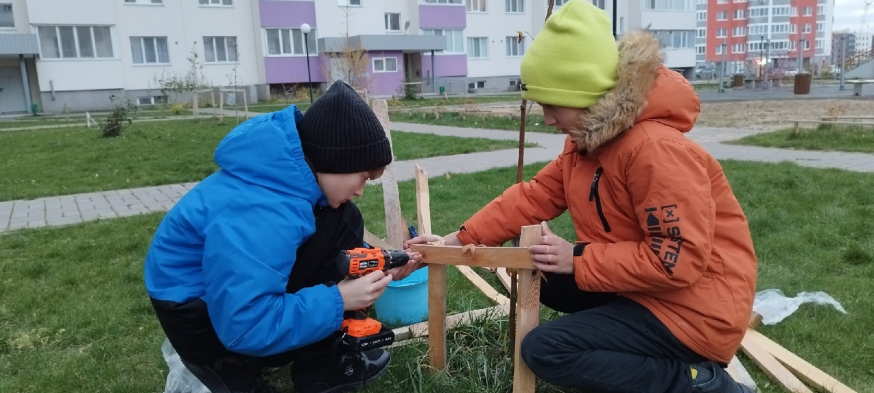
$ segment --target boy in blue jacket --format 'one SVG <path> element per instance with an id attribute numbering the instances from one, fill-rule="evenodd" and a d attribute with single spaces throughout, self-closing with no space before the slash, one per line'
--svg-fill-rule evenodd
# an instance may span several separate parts
<path id="1" fill-rule="evenodd" d="M 193 188 L 168 212 L 155 234 L 145 261 L 145 284 L 162 328 L 187 368 L 212 392 L 273 392 L 273 388 L 262 380 L 261 369 L 293 363 L 292 378 L 296 392 L 323 392 L 357 387 L 383 374 L 391 358 L 387 351 L 378 349 L 357 353 L 338 353 L 332 345 L 345 311 L 370 307 L 392 279 L 401 279 L 417 268 L 418 260 L 387 274 L 376 272 L 356 280 L 345 280 L 333 261 L 340 251 L 362 246 L 363 218 L 351 199 L 362 194 L 366 180 L 378 178 L 392 159 L 390 144 L 375 114 L 351 87 L 338 80 L 303 116 L 296 106 L 248 120 L 229 133 L 218 145 L 213 158 L 221 168 Z"/>

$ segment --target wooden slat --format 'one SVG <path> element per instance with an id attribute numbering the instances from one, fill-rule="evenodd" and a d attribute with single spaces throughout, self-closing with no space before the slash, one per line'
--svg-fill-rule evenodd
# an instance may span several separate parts
<path id="1" fill-rule="evenodd" d="M 484 279 L 471 268 L 467 266 L 457 266 L 457 269 L 475 286 L 487 297 L 491 300 L 500 305 L 503 304 L 509 304 L 510 299 L 501 294 L 496 290 Z"/>
<path id="2" fill-rule="evenodd" d="M 755 338 L 756 331 L 749 329 L 743 339 L 741 347 L 743 351 L 771 380 L 771 381 L 792 393 L 812 393 L 812 391 L 807 387 L 762 346 L 758 342 Z"/>
<path id="3" fill-rule="evenodd" d="M 403 249 L 404 235 L 405 230 L 403 223 L 399 199 L 399 193 L 397 185 L 397 178 L 395 172 L 395 163 L 393 162 L 387 166 L 381 179 L 383 191 L 386 228 L 386 242 L 394 249 Z M 380 122 L 391 144 L 391 137 L 390 126 L 387 103 L 385 99 L 376 99 L 372 101 L 372 108 Z"/>
<path id="4" fill-rule="evenodd" d="M 754 380 L 736 356 L 734 356 L 728 365 L 727 371 L 735 381 L 744 385 L 750 388 L 754 391 L 758 390 L 756 383 Z"/>
<path id="5" fill-rule="evenodd" d="M 797 376 L 812 386 L 825 391 L 835 393 L 856 393 L 854 390 L 827 374 L 785 348 L 781 346 L 755 330 L 748 330 L 746 334 L 745 340 L 754 341 L 756 345 L 762 348 L 769 353 Z"/>
<path id="6" fill-rule="evenodd" d="M 431 332 L 440 332 L 429 336 L 429 358 L 431 366 L 437 370 L 445 370 L 446 360 L 446 265 L 428 264 L 428 327 Z M 418 226 L 421 235 L 431 234 L 430 205 L 430 200 L 427 174 L 417 165 L 415 171 Z"/>
<path id="7" fill-rule="evenodd" d="M 377 237 L 370 232 L 365 228 L 364 233 L 363 240 L 371 246 L 382 249 L 389 250 L 394 249 L 382 240 Z"/>
<path id="8" fill-rule="evenodd" d="M 502 267 L 522 269 L 520 268 L 533 269 L 533 264 L 527 247 L 476 247 L 474 251 L 469 251 L 462 254 L 462 246 L 443 246 L 419 244 L 410 246 L 411 251 L 422 253 L 424 262 L 430 264 L 475 266 L 479 267 L 496 268 Z"/>
<path id="9" fill-rule="evenodd" d="M 509 311 L 509 305 L 499 305 L 481 309 L 450 315 L 446 317 L 445 327 L 449 329 L 469 323 L 474 320 L 482 318 L 494 318 L 503 317 L 507 315 Z M 399 328 L 393 329 L 396 341 L 400 341 L 429 336 L 429 323 L 428 321 Z"/>
<path id="10" fill-rule="evenodd" d="M 524 337 L 539 324 L 540 290 L 540 273 L 532 269 L 518 269 L 518 313 L 516 327 L 514 363 L 514 380 L 513 393 L 531 393 L 535 392 L 536 380 L 535 376 L 521 357 L 521 344 Z M 519 246 L 526 247 L 536 244 L 542 236 L 542 227 L 538 225 L 522 227 Z"/>
<path id="11" fill-rule="evenodd" d="M 507 291 L 510 291 L 511 283 L 511 279 L 507 272 L 506 268 L 502 267 L 498 268 L 497 269 L 496 274 L 504 287 Z"/>

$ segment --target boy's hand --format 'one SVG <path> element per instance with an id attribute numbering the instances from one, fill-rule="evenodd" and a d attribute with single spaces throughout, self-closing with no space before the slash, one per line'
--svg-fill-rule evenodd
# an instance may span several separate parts
<path id="1" fill-rule="evenodd" d="M 393 277 L 394 281 L 402 280 L 420 268 L 426 266 L 422 261 L 422 257 L 420 253 L 412 252 L 407 252 L 411 259 L 406 265 L 393 269 L 389 270 L 388 274 Z"/>
<path id="2" fill-rule="evenodd" d="M 529 251 L 535 268 L 544 272 L 566 274 L 572 274 L 574 270 L 573 257 L 573 251 L 574 245 L 559 237 L 550 230 L 546 222 L 542 222 L 543 234 L 538 244 L 529 247 Z"/>
<path id="3" fill-rule="evenodd" d="M 365 276 L 355 279 L 345 279 L 337 285 L 344 303 L 344 311 L 356 310 L 360 310 L 371 306 L 384 292 L 387 286 L 392 280 L 392 274 L 385 275 L 382 271 L 375 271 Z"/>

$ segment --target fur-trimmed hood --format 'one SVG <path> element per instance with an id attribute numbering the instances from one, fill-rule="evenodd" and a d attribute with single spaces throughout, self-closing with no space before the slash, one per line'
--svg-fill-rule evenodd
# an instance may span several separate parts
<path id="1" fill-rule="evenodd" d="M 664 57 L 660 41 L 653 35 L 645 31 L 633 31 L 624 35 L 618 42 L 619 58 L 617 69 L 617 79 L 615 87 L 587 110 L 582 121 L 582 129 L 572 131 L 568 134 L 579 150 L 591 152 L 610 141 L 639 122 L 648 120 L 658 122 L 683 132 L 690 131 L 695 122 L 700 111 L 700 100 L 690 83 L 681 75 L 663 66 Z"/>

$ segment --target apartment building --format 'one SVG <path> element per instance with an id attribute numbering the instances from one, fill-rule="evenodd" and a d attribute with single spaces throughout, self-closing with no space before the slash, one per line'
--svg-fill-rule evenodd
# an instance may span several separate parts
<path id="1" fill-rule="evenodd" d="M 832 45 L 831 35 L 835 0 L 698 0 L 697 15 L 696 51 L 699 64 L 721 64 L 724 58 L 727 73 L 745 73 L 749 75 L 760 75 L 764 69 L 799 69 L 798 60 L 800 56 L 804 66 L 820 66 L 829 61 Z"/>
<path id="2" fill-rule="evenodd" d="M 312 82 L 317 88 L 338 79 L 351 79 L 377 96 L 400 95 L 406 85 L 419 91 L 456 93 L 517 90 L 521 58 L 544 24 L 548 0 L 76 0 L 0 0 L 0 113 L 28 113 L 34 104 L 44 113 L 109 109 L 111 95 L 126 98 L 140 105 L 158 104 L 169 100 L 162 87 L 169 81 L 180 81 L 195 67 L 197 78 L 207 86 L 243 89 L 251 102 Z M 590 1 L 610 14 L 617 37 L 629 29 L 650 28 L 665 44 L 667 66 L 689 75 L 695 64 L 694 34 L 696 26 L 693 0 L 573 0 Z M 556 11 L 571 0 L 555 0 Z"/>

